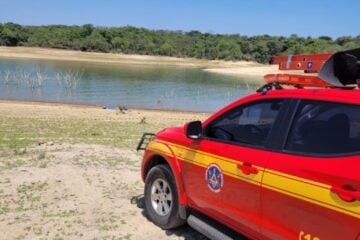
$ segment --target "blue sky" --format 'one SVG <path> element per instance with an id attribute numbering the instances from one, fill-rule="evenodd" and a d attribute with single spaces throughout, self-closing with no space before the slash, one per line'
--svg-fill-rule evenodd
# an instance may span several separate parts
<path id="1" fill-rule="evenodd" d="M 335 38 L 341 36 L 355 36 L 360 35 L 360 0 L 354 0 L 236 0 L 129 0 L 125 1 L 117 0 L 99 0 L 95 1 L 87 0 L 0 0 L 0 23 L 13 22 L 26 25 L 43 25 L 54 24 L 79 25 L 90 23 L 96 26 L 122 26 L 129 25 L 151 29 L 181 30 L 185 31 L 196 30 L 203 32 L 220 33 L 235 33 L 249 36 L 263 34 L 286 36 L 293 34 L 316 37 L 325 35 Z"/>

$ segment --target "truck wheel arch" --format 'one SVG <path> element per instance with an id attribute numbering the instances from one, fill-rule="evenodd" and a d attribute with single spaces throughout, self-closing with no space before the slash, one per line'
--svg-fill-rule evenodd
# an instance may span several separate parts
<path id="1" fill-rule="evenodd" d="M 176 184 L 179 195 L 179 201 L 180 205 L 187 205 L 187 199 L 185 191 L 182 177 L 181 170 L 179 163 L 176 158 L 176 157 L 170 147 L 166 147 L 171 151 L 172 155 L 173 156 L 167 156 L 155 152 L 148 157 L 146 162 L 143 167 L 143 179 L 145 179 L 147 175 L 151 168 L 157 165 L 161 164 L 165 164 L 169 165 L 175 179 Z"/>

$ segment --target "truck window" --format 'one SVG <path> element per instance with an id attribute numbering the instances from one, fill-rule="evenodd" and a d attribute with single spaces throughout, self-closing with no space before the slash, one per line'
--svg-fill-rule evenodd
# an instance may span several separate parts
<path id="1" fill-rule="evenodd" d="M 280 110 L 283 100 L 281 99 L 271 100 L 261 101 L 240 106 L 237 107 L 225 113 L 212 122 L 206 130 L 205 132 L 207 137 L 211 139 L 258 146 L 264 146 L 271 129 Z"/>
<path id="2" fill-rule="evenodd" d="M 302 101 L 295 116 L 285 148 L 286 150 L 297 153 L 330 155 L 345 154 L 355 153 L 360 151 L 360 105 L 356 105 L 306 100 L 308 101 Z"/>

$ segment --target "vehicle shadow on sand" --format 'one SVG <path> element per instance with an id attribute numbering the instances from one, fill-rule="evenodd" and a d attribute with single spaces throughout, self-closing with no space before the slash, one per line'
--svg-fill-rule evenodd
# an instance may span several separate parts
<path id="1" fill-rule="evenodd" d="M 171 236 L 175 235 L 176 236 L 184 238 L 186 240 L 208 240 L 208 238 L 196 231 L 186 224 L 184 226 L 169 230 L 164 230 L 166 234 L 166 235 Z M 139 195 L 139 196 L 134 197 L 131 199 L 131 203 L 136 205 L 138 208 L 142 209 L 142 215 L 148 219 L 147 212 L 146 214 L 145 207 L 144 197 L 143 195 Z"/>

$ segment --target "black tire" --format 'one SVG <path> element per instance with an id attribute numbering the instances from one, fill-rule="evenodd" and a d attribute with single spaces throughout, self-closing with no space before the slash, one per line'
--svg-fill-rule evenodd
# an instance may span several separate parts
<path id="1" fill-rule="evenodd" d="M 173 175 L 168 165 L 161 164 L 154 167 L 150 170 L 146 177 L 145 182 L 144 196 L 145 202 L 145 208 L 149 219 L 154 223 L 159 226 L 163 229 L 171 229 L 183 225 L 186 221 L 180 218 L 179 209 L 179 205 L 177 189 Z"/>

